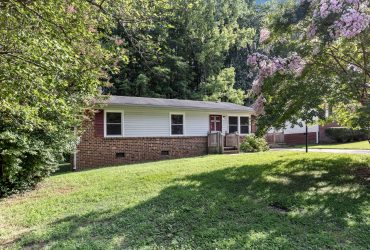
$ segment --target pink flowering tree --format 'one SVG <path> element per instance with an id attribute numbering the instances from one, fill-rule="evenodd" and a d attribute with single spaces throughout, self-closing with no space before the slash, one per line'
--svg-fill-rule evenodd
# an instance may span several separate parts
<path id="1" fill-rule="evenodd" d="M 369 29 L 370 19 L 369 2 L 365 0 L 305 0 L 294 4 L 283 4 L 276 7 L 277 11 L 269 17 L 267 26 L 261 30 L 259 40 L 264 46 L 260 53 L 255 53 L 247 58 L 248 64 L 254 68 L 256 74 L 251 93 L 255 99 L 254 108 L 259 118 L 258 124 L 262 133 L 271 126 L 280 127 L 287 121 L 298 123 L 300 119 L 311 121 L 316 117 L 323 119 L 334 119 L 344 125 L 360 128 L 370 128 L 370 116 L 369 91 L 370 85 L 369 50 L 370 40 Z M 334 110 L 330 117 L 323 117 L 324 109 Z"/>

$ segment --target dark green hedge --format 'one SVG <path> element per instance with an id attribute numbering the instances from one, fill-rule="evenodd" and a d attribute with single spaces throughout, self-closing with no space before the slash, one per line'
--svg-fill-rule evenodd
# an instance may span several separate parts
<path id="1" fill-rule="evenodd" d="M 344 142 L 357 141 L 366 140 L 368 135 L 367 135 L 366 131 L 360 130 L 354 130 L 350 128 L 342 127 L 331 127 L 333 128 L 328 128 L 325 130 L 325 134 L 330 138 L 336 141 L 337 142 Z"/>

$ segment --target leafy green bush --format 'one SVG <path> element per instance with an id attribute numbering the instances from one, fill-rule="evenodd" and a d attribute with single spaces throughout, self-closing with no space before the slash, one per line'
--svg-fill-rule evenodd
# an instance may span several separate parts
<path id="1" fill-rule="evenodd" d="M 57 169 L 58 164 L 63 158 L 63 152 L 71 152 L 75 141 L 73 133 L 68 133 L 68 130 L 62 130 L 56 133 L 41 131 L 34 133 L 29 131 L 23 132 L 17 130 L 13 131 L 8 127 L 6 131 L 0 131 L 0 147 L 1 151 L 0 158 L 0 197 L 2 197 L 32 188 L 39 182 Z M 0 126 L 5 125 L 0 117 Z"/>
<path id="2" fill-rule="evenodd" d="M 268 144 L 264 138 L 258 137 L 254 135 L 248 135 L 250 136 L 246 136 L 242 143 L 241 142 L 240 148 L 242 152 L 254 152 L 265 151 L 269 150 L 269 148 Z"/>
<path id="3" fill-rule="evenodd" d="M 103 29 L 108 29 L 109 18 L 96 10 L 95 6 L 88 4 L 83 0 L 73 1 L 73 5 L 67 1 L 35 1 L 2 1 L 0 19 L 2 29 L 0 38 L 1 50 L 7 52 L 0 57 L 0 197 L 9 195 L 33 187 L 41 180 L 55 170 L 64 153 L 72 152 L 76 139 L 71 128 L 80 126 L 95 101 L 99 91 L 98 87 L 103 85 L 100 79 L 106 79 L 102 69 L 107 69 L 116 46 L 113 41 L 108 45 L 102 46 L 103 34 L 98 31 L 92 33 L 90 28 Z M 5 43 L 7 48 L 2 48 Z"/>
<path id="4" fill-rule="evenodd" d="M 366 140 L 367 136 L 366 132 L 362 130 L 354 130 L 350 128 L 342 127 L 331 127 L 333 128 L 328 128 L 325 130 L 325 134 L 330 138 L 336 141 L 337 142 L 346 142 L 355 141 Z"/>

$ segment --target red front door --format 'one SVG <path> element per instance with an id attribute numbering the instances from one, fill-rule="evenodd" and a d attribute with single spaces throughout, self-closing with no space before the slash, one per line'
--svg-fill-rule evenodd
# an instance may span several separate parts
<path id="1" fill-rule="evenodd" d="M 222 116 L 220 115 L 210 115 L 210 129 L 211 133 L 213 131 L 220 131 L 221 133 L 222 129 Z"/>

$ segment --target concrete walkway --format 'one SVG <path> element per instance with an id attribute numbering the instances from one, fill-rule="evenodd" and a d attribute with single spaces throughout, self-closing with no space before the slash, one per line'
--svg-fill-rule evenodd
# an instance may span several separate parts
<path id="1" fill-rule="evenodd" d="M 370 155 L 370 150 L 361 150 L 343 149 L 314 149 L 308 148 L 308 152 L 319 152 L 332 153 L 336 153 L 355 154 L 361 154 Z M 270 150 L 273 151 L 290 151 L 305 152 L 305 148 L 274 148 Z"/>

